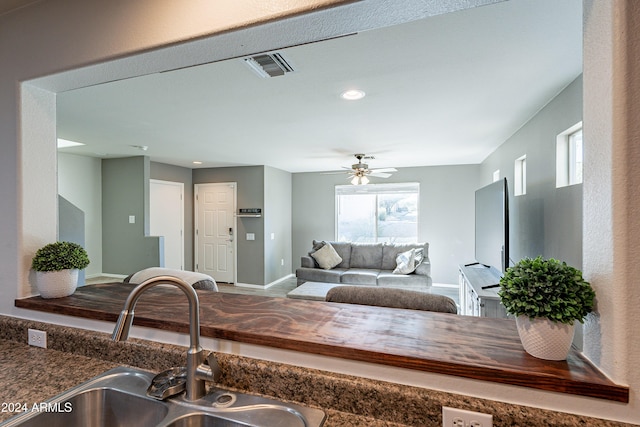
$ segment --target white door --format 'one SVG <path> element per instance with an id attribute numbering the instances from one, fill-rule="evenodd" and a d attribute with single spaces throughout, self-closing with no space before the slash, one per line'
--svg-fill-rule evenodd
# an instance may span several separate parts
<path id="1" fill-rule="evenodd" d="M 236 183 L 221 183 L 217 184 L 195 184 L 195 233 L 196 271 L 210 275 L 218 282 L 235 283 L 235 267 L 236 261 L 235 257 L 236 207 Z"/>
<path id="2" fill-rule="evenodd" d="M 182 270 L 184 266 L 184 240 L 183 236 L 184 214 L 183 193 L 184 187 L 184 183 L 156 180 L 150 180 L 150 226 L 149 231 L 152 236 L 164 236 L 164 267 L 174 269 Z"/>

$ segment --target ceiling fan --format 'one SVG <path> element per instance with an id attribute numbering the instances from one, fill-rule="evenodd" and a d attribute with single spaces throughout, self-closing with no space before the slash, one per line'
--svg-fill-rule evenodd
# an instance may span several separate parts
<path id="1" fill-rule="evenodd" d="M 369 183 L 368 176 L 382 178 L 387 178 L 391 176 L 391 172 L 396 172 L 398 169 L 393 168 L 369 169 L 368 164 L 362 162 L 365 160 L 374 159 L 374 156 L 367 156 L 364 154 L 354 154 L 359 163 L 352 164 L 351 168 L 343 167 L 346 169 L 350 169 L 348 173 L 348 177 L 353 185 L 365 185 Z"/>

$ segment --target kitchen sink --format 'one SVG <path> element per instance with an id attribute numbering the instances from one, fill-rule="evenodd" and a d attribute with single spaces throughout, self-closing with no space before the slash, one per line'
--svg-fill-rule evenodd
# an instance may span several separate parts
<path id="1" fill-rule="evenodd" d="M 134 427 L 293 427 L 321 427 L 325 420 L 325 413 L 321 410 L 252 395 L 216 388 L 199 400 L 187 401 L 183 394 L 164 400 L 157 400 L 145 395 L 155 374 L 132 368 L 119 367 L 111 370 L 57 396 L 43 404 L 35 405 L 30 412 L 25 412 L 2 423 L 0 427 Z"/>
<path id="2" fill-rule="evenodd" d="M 33 416 L 18 424 L 24 427 L 41 426 L 52 427 L 85 426 L 105 427 L 110 426 L 128 427 L 149 426 L 157 426 L 166 416 L 168 409 L 162 402 L 152 400 L 113 389 L 103 389 L 87 390 L 76 395 L 59 404 L 47 405 L 47 408 Z"/>
<path id="3" fill-rule="evenodd" d="M 223 419 L 205 414 L 198 413 L 184 416 L 172 422 L 166 427 L 242 427 L 250 426 L 250 424 L 240 423 Z"/>

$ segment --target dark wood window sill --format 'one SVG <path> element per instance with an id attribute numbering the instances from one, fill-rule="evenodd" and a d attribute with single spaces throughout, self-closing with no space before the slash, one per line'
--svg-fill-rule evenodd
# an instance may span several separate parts
<path id="1" fill-rule="evenodd" d="M 202 336 L 398 367 L 569 394 L 592 397 L 626 403 L 629 399 L 629 389 L 611 381 L 577 351 L 572 350 L 567 360 L 558 362 L 535 359 L 522 349 L 513 320 L 480 318 L 447 314 L 311 301 L 198 291 L 200 302 L 201 332 Z M 132 287 L 124 284 L 101 284 L 81 287 L 72 296 L 56 299 L 28 298 L 15 300 L 15 307 L 51 313 L 115 322 Z M 180 290 L 158 287 L 149 290 L 141 297 L 136 306 L 134 324 L 169 331 L 188 333 L 188 303 Z"/>

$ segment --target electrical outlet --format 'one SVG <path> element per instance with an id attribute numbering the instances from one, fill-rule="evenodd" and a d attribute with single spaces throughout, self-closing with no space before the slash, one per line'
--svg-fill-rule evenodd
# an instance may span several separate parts
<path id="1" fill-rule="evenodd" d="M 492 427 L 492 415 L 476 412 L 443 406 L 443 427 Z"/>
<path id="2" fill-rule="evenodd" d="M 28 344 L 34 346 L 45 348 L 47 348 L 47 336 L 45 331 L 43 331 L 32 329 L 28 329 Z"/>

